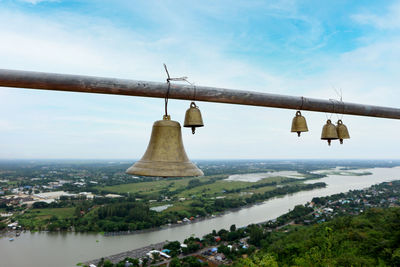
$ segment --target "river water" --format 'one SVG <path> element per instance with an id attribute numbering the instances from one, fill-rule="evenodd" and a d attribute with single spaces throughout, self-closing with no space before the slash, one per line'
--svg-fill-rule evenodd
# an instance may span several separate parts
<path id="1" fill-rule="evenodd" d="M 25 233 L 11 242 L 6 238 L 0 238 L 0 266 L 9 267 L 36 266 L 69 266 L 76 266 L 77 263 L 114 254 L 167 240 L 182 240 L 191 235 L 202 236 L 212 231 L 224 228 L 229 229 L 230 225 L 234 224 L 238 227 L 260 222 L 275 218 L 285 213 L 296 205 L 303 204 L 317 196 L 325 196 L 356 189 L 362 189 L 378 183 L 400 179 L 400 167 L 386 168 L 365 169 L 364 171 L 373 173 L 369 175 L 359 176 L 335 175 L 329 175 L 325 178 L 309 181 L 310 183 L 319 182 L 325 182 L 328 187 L 309 191 L 304 191 L 278 198 L 274 198 L 257 205 L 195 223 L 138 234 L 121 236 L 103 236 L 99 234 L 55 233 Z"/>

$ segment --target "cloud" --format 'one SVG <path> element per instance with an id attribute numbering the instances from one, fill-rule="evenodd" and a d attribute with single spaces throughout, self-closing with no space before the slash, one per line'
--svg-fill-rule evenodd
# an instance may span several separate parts
<path id="1" fill-rule="evenodd" d="M 352 16 L 353 20 L 358 23 L 366 25 L 370 25 L 378 29 L 391 30 L 395 30 L 400 28 L 400 2 L 398 1 L 392 5 L 388 8 L 386 13 L 382 15 L 378 15 L 371 12 L 360 13 Z"/>
<path id="2" fill-rule="evenodd" d="M 34 5 L 44 2 L 60 2 L 60 0 L 20 0 L 18 1 L 28 3 Z"/>
<path id="3" fill-rule="evenodd" d="M 241 13 L 254 11 L 254 2 L 244 1 L 226 8 L 241 15 L 228 18 L 221 7 L 217 8 L 196 3 L 193 8 L 171 9 L 156 5 L 144 12 L 146 23 L 138 23 L 133 9 L 138 7 L 128 1 L 126 5 L 132 5 L 131 15 L 135 20 L 127 20 L 122 25 L 115 19 L 76 12 L 61 11 L 34 13 L 4 9 L 0 10 L 0 55 L 2 68 L 81 74 L 155 81 L 166 81 L 162 63 L 167 63 L 172 76 L 187 76 L 195 84 L 328 99 L 337 96 L 332 88 L 343 88 L 344 101 L 396 106 L 398 101 L 397 86 L 400 82 L 397 73 L 400 66 L 399 41 L 396 37 L 375 40 L 369 43 L 358 42 L 358 47 L 338 53 L 323 50 L 327 39 L 323 25 L 319 20 L 299 11 L 295 2 L 269 7 L 259 3 L 262 8 L 254 25 L 246 22 L 254 18 Z M 0 88 L 0 135 L 1 141 L 0 158 L 12 157 L 69 158 L 140 158 L 145 151 L 153 122 L 161 118 L 163 111 L 163 99 L 85 94 Z M 322 126 L 326 119 L 325 113 L 304 112 L 309 124 L 310 132 L 299 138 L 289 132 L 294 111 L 278 109 L 198 102 L 206 125 L 193 136 L 188 128 L 182 130 L 186 150 L 191 158 L 296 158 L 379 157 L 397 157 L 398 153 L 392 143 L 397 138 L 395 121 L 345 116 L 345 123 L 349 128 L 352 139 L 344 145 L 327 148 L 326 143 L 319 140 Z M 283 28 L 280 36 L 285 36 L 284 40 L 276 40 L 270 36 L 268 23 L 260 29 L 265 39 L 258 39 L 251 29 L 264 22 L 263 16 L 274 16 L 277 27 L 292 20 L 306 26 L 286 32 Z M 185 110 L 190 106 L 188 101 L 170 100 L 169 109 L 173 119 L 182 122 Z M 277 57 L 278 64 L 269 55 L 265 55 L 266 49 L 271 54 L 287 52 L 297 56 L 289 60 Z M 228 28 L 232 26 L 224 19 L 243 23 L 240 33 Z M 256 39 L 258 47 L 246 45 Z M 225 25 L 219 30 L 209 28 L 216 25 Z M 195 12 L 199 5 L 203 8 L 200 15 Z M 309 52 L 300 53 L 303 48 Z M 383 132 L 375 132 L 378 127 Z M 159 8 L 169 11 L 160 12 Z"/>

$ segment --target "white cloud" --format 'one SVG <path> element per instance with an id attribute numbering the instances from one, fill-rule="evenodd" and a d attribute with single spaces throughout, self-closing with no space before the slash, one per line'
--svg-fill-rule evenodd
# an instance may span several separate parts
<path id="1" fill-rule="evenodd" d="M 18 1 L 28 3 L 34 5 L 44 2 L 58 2 L 61 0 L 20 0 Z"/>
<path id="2" fill-rule="evenodd" d="M 382 15 L 377 15 L 370 12 L 355 14 L 355 15 L 351 17 L 357 22 L 361 24 L 370 25 L 376 28 L 381 29 L 387 29 L 391 30 L 400 28 L 400 2 L 398 1 L 389 7 L 387 13 Z"/>
<path id="3" fill-rule="evenodd" d="M 3 10 L 0 14 L 0 48 L 1 68 L 82 74 L 156 81 L 166 81 L 162 63 L 167 63 L 172 76 L 188 76 L 195 84 L 312 97 L 331 98 L 336 96 L 332 87 L 344 89 L 344 101 L 396 106 L 399 100 L 397 90 L 400 79 L 396 73 L 400 66 L 399 39 L 377 41 L 335 57 L 327 55 L 299 63 L 299 67 L 320 68 L 319 72 L 293 77 L 293 70 L 288 70 L 283 74 L 272 74 L 268 68 L 268 62 L 261 66 L 225 54 L 230 41 L 206 36 L 189 38 L 183 27 L 160 36 L 140 35 L 133 30 L 117 27 L 107 20 L 60 13 L 51 18 L 42 17 Z M 161 119 L 163 111 L 163 99 L 158 99 L 7 89 L 1 88 L 0 93 L 0 136 L 1 144 L 0 157 L 83 158 L 139 158 L 146 148 L 153 121 Z M 345 123 L 349 128 L 352 139 L 342 146 L 335 145 L 328 149 L 326 143 L 319 140 L 320 131 L 325 120 L 325 114 L 305 112 L 311 131 L 298 138 L 288 131 L 295 111 L 199 102 L 205 124 L 193 137 L 189 129 L 182 129 L 187 153 L 193 158 L 306 158 L 369 157 L 398 157 L 398 152 L 392 144 L 397 138 L 397 121 L 345 116 Z M 188 101 L 171 100 L 169 107 L 172 118 L 182 122 L 185 110 L 190 106 Z M 321 30 L 317 24 L 314 37 L 317 43 Z M 176 16 L 176 24 L 182 24 L 182 18 Z M 384 130 L 376 133 L 377 128 Z"/>

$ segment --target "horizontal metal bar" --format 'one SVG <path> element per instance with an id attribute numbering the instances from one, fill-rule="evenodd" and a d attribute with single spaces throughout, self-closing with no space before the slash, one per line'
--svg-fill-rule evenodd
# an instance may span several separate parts
<path id="1" fill-rule="evenodd" d="M 165 98 L 168 87 L 167 83 L 143 81 L 87 76 L 49 73 L 25 71 L 0 69 L 0 86 L 33 89 L 64 91 L 107 94 L 162 98 Z M 195 94 L 195 100 L 200 101 L 234 104 L 279 108 L 334 113 L 386 118 L 396 119 L 400 119 L 400 109 L 387 107 L 367 105 L 329 100 L 290 96 L 238 90 L 201 86 L 196 85 Z M 169 97 L 172 99 L 193 100 L 194 93 L 194 89 L 191 85 L 171 83 Z"/>

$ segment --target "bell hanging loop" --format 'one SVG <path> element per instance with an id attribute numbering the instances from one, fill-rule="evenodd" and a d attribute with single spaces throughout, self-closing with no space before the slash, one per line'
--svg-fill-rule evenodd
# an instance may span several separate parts
<path id="1" fill-rule="evenodd" d="M 196 102 L 191 102 L 189 109 L 186 110 L 184 122 L 184 127 L 190 127 L 192 130 L 192 134 L 195 134 L 195 131 L 197 127 L 203 127 L 204 125 L 201 113 L 199 107 L 194 103 Z"/>
<path id="2" fill-rule="evenodd" d="M 340 141 L 340 144 L 343 144 L 343 140 L 346 139 L 350 139 L 350 136 L 347 128 L 346 125 L 343 124 L 342 120 L 338 120 L 336 128 L 338 137 Z"/>
<path id="3" fill-rule="evenodd" d="M 327 140 L 329 147 L 331 144 L 331 140 L 336 140 L 339 138 L 337 132 L 337 130 L 334 124 L 333 125 L 330 119 L 328 119 L 326 123 L 323 127 L 321 136 L 321 140 Z"/>
<path id="4" fill-rule="evenodd" d="M 297 132 L 299 138 L 301 133 L 302 132 L 308 132 L 308 129 L 305 117 L 301 115 L 301 111 L 297 111 L 292 121 L 291 132 Z"/>
<path id="5" fill-rule="evenodd" d="M 189 160 L 185 151 L 182 140 L 181 129 L 179 122 L 171 120 L 169 115 L 164 115 L 163 120 L 154 121 L 150 140 L 146 151 L 142 158 L 125 171 L 127 172 L 125 173 L 142 176 L 167 177 L 201 176 L 205 174 L 194 164 Z"/>

